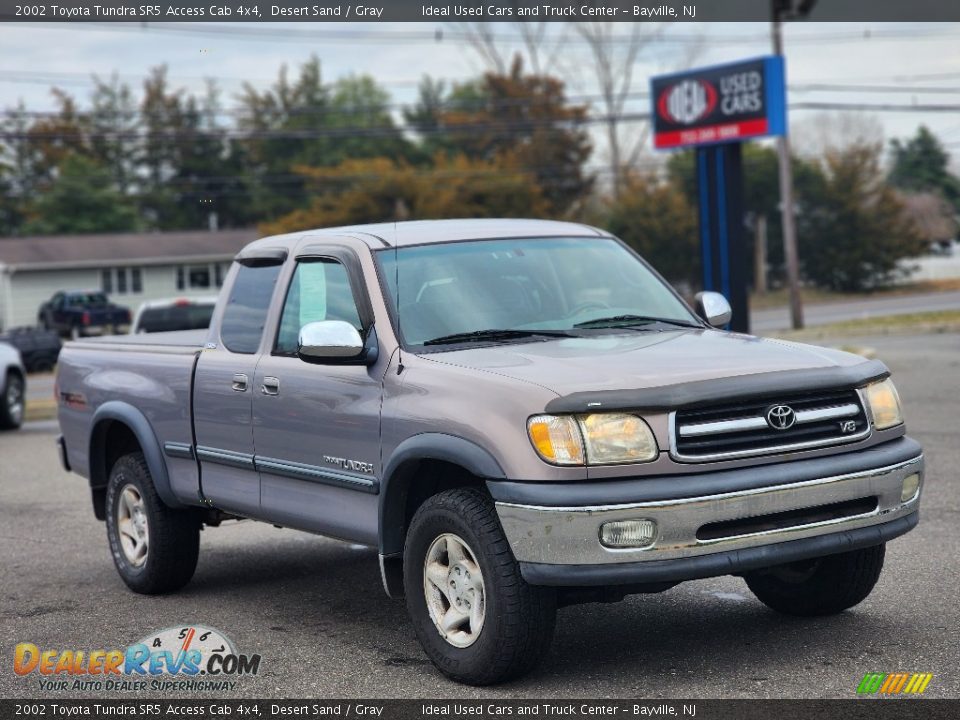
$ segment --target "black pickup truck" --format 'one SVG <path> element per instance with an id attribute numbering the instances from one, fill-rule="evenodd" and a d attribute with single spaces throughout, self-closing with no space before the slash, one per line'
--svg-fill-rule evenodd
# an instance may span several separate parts
<path id="1" fill-rule="evenodd" d="M 68 336 L 75 339 L 85 335 L 96 334 L 103 334 L 105 330 L 118 331 L 131 323 L 131 314 L 129 309 L 110 302 L 105 293 L 98 291 L 64 291 L 57 293 L 48 301 L 41 306 L 38 312 L 38 326 L 48 330 L 54 330 L 63 336 Z"/>

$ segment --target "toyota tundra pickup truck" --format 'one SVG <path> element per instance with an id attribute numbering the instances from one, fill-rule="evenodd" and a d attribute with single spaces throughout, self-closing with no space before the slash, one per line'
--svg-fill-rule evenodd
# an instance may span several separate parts
<path id="1" fill-rule="evenodd" d="M 414 633 L 437 669 L 459 681 L 482 685 L 516 677 L 532 669 L 549 647 L 557 606 L 663 591 L 684 581 L 723 575 L 739 575 L 760 601 L 781 614 L 812 616 L 836 614 L 862 602 L 880 577 L 886 543 L 916 526 L 924 472 L 922 448 L 906 435 L 898 395 L 883 363 L 844 352 L 728 332 L 730 305 L 717 293 L 701 292 L 692 308 L 627 245 L 601 230 L 577 224 L 529 220 L 447 220 L 369 225 L 300 232 L 257 240 L 235 257 L 208 330 L 82 340 L 65 345 L 57 375 L 62 464 L 88 480 L 95 516 L 105 522 L 110 553 L 122 579 L 135 593 L 154 594 L 179 590 L 196 571 L 200 528 L 242 517 L 376 547 L 386 594 L 405 598 Z"/>

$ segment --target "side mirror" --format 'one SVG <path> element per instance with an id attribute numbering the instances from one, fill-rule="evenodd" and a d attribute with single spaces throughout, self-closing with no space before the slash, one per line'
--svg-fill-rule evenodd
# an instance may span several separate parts
<path id="1" fill-rule="evenodd" d="M 306 362 L 321 363 L 347 363 L 368 364 L 375 355 L 368 350 L 356 328 L 349 323 L 337 320 L 327 320 L 305 324 L 300 330 L 298 344 L 298 357 Z"/>
<path id="2" fill-rule="evenodd" d="M 720 293 L 707 291 L 696 294 L 695 298 L 697 314 L 711 326 L 715 328 L 721 328 L 729 324 L 732 317 L 732 309 L 726 298 Z"/>

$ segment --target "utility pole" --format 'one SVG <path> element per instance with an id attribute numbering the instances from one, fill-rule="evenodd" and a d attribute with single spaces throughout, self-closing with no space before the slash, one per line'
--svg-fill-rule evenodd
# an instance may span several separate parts
<path id="1" fill-rule="evenodd" d="M 761 213 L 755 217 L 754 226 L 755 233 L 754 276 L 754 291 L 757 296 L 765 295 L 767 291 L 766 273 L 767 255 L 767 217 Z"/>
<path id="2" fill-rule="evenodd" d="M 777 138 L 777 145 L 779 160 L 779 181 L 781 193 L 781 203 L 783 242 L 790 301 L 791 324 L 793 329 L 800 329 L 804 328 L 802 301 L 799 285 L 799 267 L 795 223 L 792 173 L 789 134 L 785 133 Z M 781 18 L 785 11 L 793 11 L 792 0 L 772 0 L 772 37 L 774 54 L 783 56 L 782 23 Z M 801 9 L 808 13 L 814 2 L 801 2 Z"/>

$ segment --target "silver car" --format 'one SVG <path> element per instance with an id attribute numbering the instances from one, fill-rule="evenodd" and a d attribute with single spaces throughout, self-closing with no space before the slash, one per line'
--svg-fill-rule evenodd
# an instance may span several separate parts
<path id="1" fill-rule="evenodd" d="M 3 382 L 0 386 L 0 430 L 11 430 L 19 428 L 23 422 L 25 406 L 26 372 L 18 350 L 12 346 L 5 343 L 0 343 L 0 378 Z"/>

